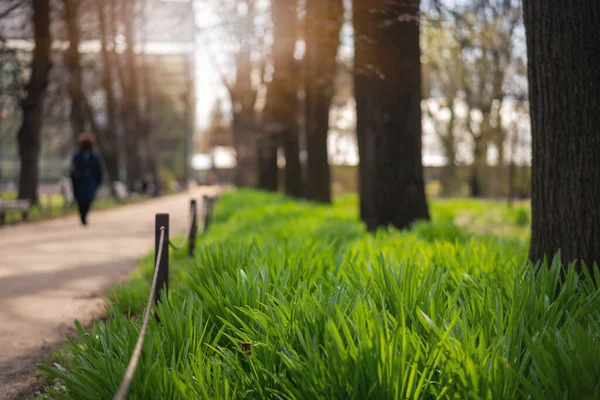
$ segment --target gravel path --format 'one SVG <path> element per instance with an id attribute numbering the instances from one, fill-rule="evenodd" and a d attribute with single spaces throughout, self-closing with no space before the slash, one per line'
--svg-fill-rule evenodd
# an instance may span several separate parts
<path id="1" fill-rule="evenodd" d="M 160 212 L 171 213 L 171 235 L 183 234 L 188 227 L 189 201 L 192 197 L 201 200 L 204 189 L 195 189 L 189 192 L 110 210 L 91 213 L 88 227 L 81 227 L 76 217 L 0 229 L 0 399 L 30 398 L 32 385 L 37 381 L 35 364 L 42 361 L 49 351 L 65 340 L 65 334 L 73 332 L 73 321 L 78 318 L 84 325 L 90 323 L 93 318 L 103 315 L 103 297 L 115 282 L 126 278 L 140 258 L 152 250 L 154 243 L 154 214 Z"/>

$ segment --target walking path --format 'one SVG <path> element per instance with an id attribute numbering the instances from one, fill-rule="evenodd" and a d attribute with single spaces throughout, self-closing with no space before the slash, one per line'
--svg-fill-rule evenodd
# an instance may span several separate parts
<path id="1" fill-rule="evenodd" d="M 88 227 L 81 227 L 77 217 L 0 229 L 0 399 L 27 398 L 26 390 L 34 383 L 35 364 L 42 361 L 44 356 L 59 343 L 65 340 L 65 333 L 73 333 L 73 322 L 76 318 L 86 325 L 103 313 L 103 297 L 115 282 L 126 278 L 140 259 L 154 248 L 154 214 L 163 212 L 170 213 L 171 236 L 184 234 L 189 222 L 189 200 L 194 197 L 200 201 L 207 189 L 194 189 L 189 192 L 110 210 L 91 213 Z"/>

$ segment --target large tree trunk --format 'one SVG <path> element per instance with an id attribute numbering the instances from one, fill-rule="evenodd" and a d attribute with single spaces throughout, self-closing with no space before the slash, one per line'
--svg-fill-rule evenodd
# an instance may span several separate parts
<path id="1" fill-rule="evenodd" d="M 335 78 L 337 67 L 337 61 L 336 57 L 340 42 L 340 32 L 343 22 L 344 7 L 342 0 L 307 0 L 306 9 L 306 18 L 308 22 L 306 26 L 306 78 L 305 82 L 306 98 L 306 139 L 307 161 L 307 197 L 312 200 L 327 203 L 331 203 L 331 175 L 328 160 L 328 149 L 327 145 L 329 128 L 329 112 L 335 88 Z"/>
<path id="2" fill-rule="evenodd" d="M 273 81 L 269 87 L 270 101 L 269 107 L 272 119 L 280 128 L 279 135 L 282 139 L 286 162 L 285 167 L 285 192 L 289 195 L 298 197 L 302 196 L 302 173 L 299 156 L 299 133 L 297 121 L 298 103 L 298 92 L 299 80 L 297 66 L 297 62 L 294 57 L 294 52 L 298 34 L 297 29 L 297 0 L 272 0 L 272 17 L 274 24 L 274 39 L 272 48 L 274 68 Z"/>
<path id="3" fill-rule="evenodd" d="M 51 67 L 50 56 L 51 41 L 50 30 L 50 0 L 32 0 L 33 12 L 32 18 L 35 34 L 35 45 L 31 67 L 31 74 L 26 89 L 26 94 L 21 103 L 23 118 L 21 126 L 18 132 L 19 153 L 21 163 L 18 199 L 30 199 L 33 203 L 37 203 L 38 199 L 37 192 L 39 176 L 39 159 L 41 148 L 41 130 L 43 122 L 44 97 L 48 83 L 48 78 Z"/>
<path id="4" fill-rule="evenodd" d="M 79 48 L 80 42 L 80 35 L 78 23 L 78 13 L 81 2 L 72 0 L 63 0 L 68 39 L 69 39 L 69 46 L 66 56 L 66 62 L 69 73 L 69 90 L 71 102 L 70 120 L 73 138 L 73 142 L 76 143 L 79 135 L 85 131 L 86 127 L 86 110 L 82 84 L 82 73 Z"/>
<path id="5" fill-rule="evenodd" d="M 600 28 L 600 3 L 596 0 L 580 0 L 576 7 L 562 0 L 524 0 L 524 18 L 527 36 L 533 148 L 532 175 L 532 231 L 530 258 L 534 261 L 552 257 L 560 249 L 562 262 L 565 266 L 573 260 L 583 260 L 590 269 L 593 261 L 600 261 L 600 156 L 600 119 L 597 114 L 600 109 L 600 49 L 598 35 Z M 575 268 L 580 272 L 583 264 L 575 263 Z"/>
<path id="6" fill-rule="evenodd" d="M 362 213 L 368 229 L 372 231 L 390 224 L 400 229 L 409 227 L 415 220 L 430 219 L 425 195 L 422 160 L 421 125 L 421 81 L 419 27 L 419 0 L 390 4 L 385 0 L 374 0 L 366 7 L 361 0 L 354 0 L 355 19 L 360 19 L 358 35 L 361 39 L 366 35 L 368 39 L 362 40 L 357 53 L 359 66 L 370 66 L 356 88 L 357 92 L 364 87 L 369 87 L 368 96 L 358 94 L 357 108 L 359 145 L 363 147 L 361 154 L 365 169 L 363 179 L 369 177 L 368 189 L 361 188 Z"/>
<path id="7" fill-rule="evenodd" d="M 360 208 L 360 218 L 364 221 L 367 216 L 366 205 L 369 181 L 367 171 L 366 137 L 367 133 L 368 108 L 369 100 L 373 95 L 371 91 L 369 71 L 370 53 L 374 50 L 368 37 L 371 20 L 365 16 L 370 12 L 371 7 L 368 2 L 357 0 L 353 0 L 353 19 L 355 52 L 354 63 L 354 95 L 356 103 L 356 109 L 357 119 L 356 123 L 358 154 L 359 154 L 358 178 L 358 184 Z"/>

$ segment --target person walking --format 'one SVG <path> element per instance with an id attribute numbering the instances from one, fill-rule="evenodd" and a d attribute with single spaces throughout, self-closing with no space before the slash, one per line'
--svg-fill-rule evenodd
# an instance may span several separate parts
<path id="1" fill-rule="evenodd" d="M 72 181 L 74 197 L 78 205 L 82 225 L 87 226 L 87 216 L 89 212 L 96 195 L 97 190 L 103 182 L 103 174 L 102 163 L 99 155 L 94 151 L 95 139 L 95 135 L 91 133 L 84 133 L 79 136 L 78 147 L 73 156 L 70 171 L 70 177 Z"/>

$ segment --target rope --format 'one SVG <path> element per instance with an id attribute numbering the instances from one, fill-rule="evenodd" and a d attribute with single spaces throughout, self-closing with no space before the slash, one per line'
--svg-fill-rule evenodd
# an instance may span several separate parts
<path id="1" fill-rule="evenodd" d="M 190 233 L 192 232 L 194 220 L 194 212 L 197 210 L 190 210 L 190 217 L 189 228 L 187 229 L 187 233 L 188 233 L 183 242 L 178 246 L 177 246 L 170 241 L 169 242 L 169 246 L 176 251 L 180 251 L 184 249 L 188 243 L 190 238 Z"/>
<path id="2" fill-rule="evenodd" d="M 142 327 L 135 347 L 122 382 L 117 393 L 114 398 L 114 400 L 125 400 L 127 394 L 135 373 L 140 357 L 148 325 L 150 313 L 154 302 L 154 298 L 158 277 L 158 275 L 165 235 L 165 227 L 161 227 L 161 232 L 157 257 L 156 260 L 155 271 L 152 283 L 152 286 L 144 316 Z"/>

